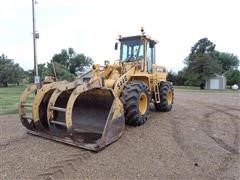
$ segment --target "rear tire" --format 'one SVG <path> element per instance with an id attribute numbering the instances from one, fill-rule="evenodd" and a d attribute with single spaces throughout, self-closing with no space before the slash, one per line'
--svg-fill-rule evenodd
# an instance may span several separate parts
<path id="1" fill-rule="evenodd" d="M 145 83 L 141 82 L 131 82 L 124 87 L 122 97 L 125 115 L 125 120 L 126 124 L 135 126 L 139 126 L 145 123 L 147 120 L 149 116 L 149 112 L 150 94 L 149 89 L 147 85 Z"/>
<path id="2" fill-rule="evenodd" d="M 166 112 L 171 111 L 174 98 L 174 90 L 172 86 L 169 82 L 163 82 L 165 83 L 161 83 L 159 87 L 160 95 L 160 103 L 154 103 L 155 109 L 158 111 Z"/>

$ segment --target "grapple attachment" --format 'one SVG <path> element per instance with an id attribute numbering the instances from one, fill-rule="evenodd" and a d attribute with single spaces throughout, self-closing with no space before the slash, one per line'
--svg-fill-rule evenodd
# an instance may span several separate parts
<path id="1" fill-rule="evenodd" d="M 25 111 L 19 111 L 22 123 L 31 134 L 38 135 L 47 138 L 95 151 L 99 151 L 107 145 L 119 139 L 123 131 L 125 123 L 123 106 L 119 98 L 115 94 L 112 89 L 106 88 L 99 86 L 93 86 L 90 84 L 85 83 L 80 85 L 75 83 L 59 82 L 45 85 L 38 91 L 33 101 L 32 114 L 32 121 L 29 121 L 32 126 L 26 126 L 26 122 L 22 120 L 25 118 L 25 114 L 20 113 Z M 21 104 L 24 104 L 24 101 L 20 101 L 20 108 L 22 108 Z"/>

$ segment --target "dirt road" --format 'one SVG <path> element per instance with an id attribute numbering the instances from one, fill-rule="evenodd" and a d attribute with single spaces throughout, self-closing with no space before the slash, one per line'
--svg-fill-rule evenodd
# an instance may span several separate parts
<path id="1" fill-rule="evenodd" d="M 17 115 L 10 115 L 0 116 L 1 136 L 0 154 L 1 158 L 0 179 L 165 179 L 240 179 L 240 98 L 238 93 L 212 93 L 190 92 L 177 91 L 175 94 L 175 101 L 173 111 L 166 113 L 155 112 L 154 108 L 152 107 L 150 118 L 147 123 L 142 126 L 135 128 L 127 126 L 124 134 L 120 140 L 109 146 L 99 153 L 94 153 L 52 141 L 26 134 L 18 119 Z"/>

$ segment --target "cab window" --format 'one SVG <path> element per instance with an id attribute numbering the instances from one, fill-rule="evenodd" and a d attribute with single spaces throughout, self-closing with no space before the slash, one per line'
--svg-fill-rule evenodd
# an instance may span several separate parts
<path id="1" fill-rule="evenodd" d="M 121 44 L 120 59 L 123 61 L 131 61 L 143 59 L 144 55 L 144 46 L 142 41 L 138 40 L 134 41 L 130 41 L 122 42 Z"/>

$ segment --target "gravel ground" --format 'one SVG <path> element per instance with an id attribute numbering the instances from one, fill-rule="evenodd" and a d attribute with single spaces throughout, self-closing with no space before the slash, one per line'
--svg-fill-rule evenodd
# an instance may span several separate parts
<path id="1" fill-rule="evenodd" d="M 196 179 L 240 179 L 240 100 L 239 93 L 208 93 L 180 91 L 176 91 L 174 107 L 172 111 L 167 113 L 162 113 L 156 112 L 152 106 L 149 120 L 142 126 L 136 128 L 127 126 L 123 135 L 120 140 L 112 144 L 99 153 L 95 153 L 67 145 L 26 134 L 20 123 L 17 115 L 8 115 L 0 116 L 1 135 L 0 154 L 1 158 L 0 179 L 107 179 Z"/>

